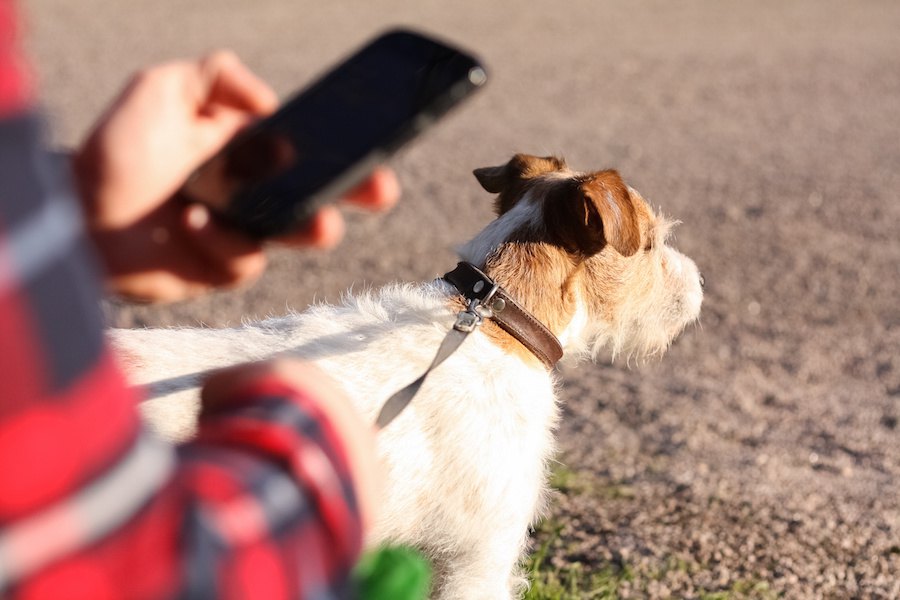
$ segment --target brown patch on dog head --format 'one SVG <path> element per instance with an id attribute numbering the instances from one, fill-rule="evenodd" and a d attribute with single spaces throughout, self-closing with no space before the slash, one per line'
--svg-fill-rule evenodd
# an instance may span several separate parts
<path id="1" fill-rule="evenodd" d="M 501 194 L 497 201 L 498 218 L 462 250 L 462 256 L 482 268 L 527 310 L 559 337 L 565 347 L 595 355 L 602 346 L 616 353 L 645 356 L 663 348 L 682 325 L 678 304 L 666 299 L 677 294 L 677 287 L 691 287 L 676 280 L 667 288 L 659 282 L 671 255 L 664 243 L 666 220 L 658 218 L 638 193 L 627 186 L 615 170 L 575 173 L 556 159 L 518 155 L 506 165 L 475 171 L 484 189 Z M 482 331 L 500 347 L 540 365 L 525 347 L 488 321 Z M 657 318 L 661 311 L 675 325 L 661 328 Z M 672 259 L 690 271 L 691 263 Z"/>
<path id="2" fill-rule="evenodd" d="M 641 230 L 635 200 L 617 172 L 612 169 L 558 182 L 548 189 L 544 202 L 543 215 L 547 229 L 553 240 L 570 253 L 591 256 L 599 252 L 608 244 L 623 256 L 632 256 L 641 246 Z"/>
<path id="3" fill-rule="evenodd" d="M 495 204 L 496 214 L 501 215 L 510 210 L 521 197 L 531 180 L 548 173 L 566 170 L 565 160 L 555 157 L 540 157 L 524 154 L 517 154 L 504 165 L 480 168 L 473 171 L 476 178 L 483 188 L 490 193 L 499 194 Z"/>

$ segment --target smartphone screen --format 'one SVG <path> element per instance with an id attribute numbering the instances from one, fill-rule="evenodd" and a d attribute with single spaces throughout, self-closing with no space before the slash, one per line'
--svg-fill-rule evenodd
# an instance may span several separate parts
<path id="1" fill-rule="evenodd" d="M 195 172 L 182 189 L 190 199 L 207 203 L 236 225 L 254 235 L 265 237 L 289 231 L 311 216 L 323 200 L 333 198 L 357 184 L 381 160 L 480 85 L 487 79 L 483 70 L 473 57 L 421 35 L 397 30 L 380 37 L 284 105 L 279 111 L 237 136 L 220 153 Z"/>

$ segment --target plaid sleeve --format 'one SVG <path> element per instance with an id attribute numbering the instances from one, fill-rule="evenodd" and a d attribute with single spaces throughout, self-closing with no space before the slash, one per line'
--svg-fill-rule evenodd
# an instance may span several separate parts
<path id="1" fill-rule="evenodd" d="M 195 502 L 189 532 L 188 572 L 192 575 L 185 590 L 194 598 L 279 598 L 291 596 L 286 591 L 301 588 L 304 597 L 324 599 L 349 595 L 344 579 L 361 548 L 361 527 L 346 460 L 336 433 L 311 399 L 274 379 L 264 379 L 233 393 L 231 400 L 212 409 L 204 406 L 196 439 L 182 448 L 185 468 L 179 477 Z"/>
<path id="2" fill-rule="evenodd" d="M 295 598 L 326 599 L 347 597 L 346 577 L 360 547 L 361 528 L 343 449 L 337 436 L 309 398 L 275 381 L 264 380 L 236 393 L 234 401 L 205 417 L 198 440 L 176 450 L 147 434 L 136 417 L 135 402 L 104 344 L 96 274 L 70 188 L 40 149 L 39 119 L 23 113 L 0 120 L 0 597 L 37 599 L 194 598 Z"/>
<path id="3" fill-rule="evenodd" d="M 20 111 L 28 105 L 31 95 L 31 85 L 18 48 L 19 29 L 15 7 L 13 0 L 0 0 L 0 118 Z"/>

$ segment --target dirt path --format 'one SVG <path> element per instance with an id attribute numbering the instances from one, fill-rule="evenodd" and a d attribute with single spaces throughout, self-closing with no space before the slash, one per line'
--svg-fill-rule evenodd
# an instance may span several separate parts
<path id="1" fill-rule="evenodd" d="M 565 371 L 566 418 L 561 431 L 560 495 L 540 538 L 548 551 L 544 568 L 569 573 L 575 561 L 623 597 L 900 598 L 900 201 L 900 4 L 888 0 L 847 3 L 807 0 L 796 2 L 577 2 L 549 5 L 498 2 L 298 2 L 31 0 L 33 45 L 58 142 L 72 144 L 130 71 L 147 62 L 232 46 L 285 94 L 384 24 L 420 24 L 480 50 L 492 70 L 493 82 L 485 93 L 394 162 L 406 188 L 404 205 L 387 218 L 353 218 L 346 244 L 332 255 L 276 255 L 271 271 L 254 289 L 163 309 L 110 306 L 111 321 L 119 325 L 194 323 L 224 324 L 304 306 L 313 298 L 333 299 L 351 283 L 430 278 L 454 264 L 452 248 L 488 221 L 491 205 L 469 175 L 472 168 L 501 162 L 515 151 L 564 154 L 575 168 L 616 167 L 646 198 L 684 223 L 677 231 L 678 246 L 699 263 L 709 284 L 701 326 L 687 332 L 662 362 L 646 365 L 583 366 Z"/>

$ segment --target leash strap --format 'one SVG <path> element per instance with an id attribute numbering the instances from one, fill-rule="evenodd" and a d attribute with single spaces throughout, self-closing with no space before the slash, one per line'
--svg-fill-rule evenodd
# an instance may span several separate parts
<path id="1" fill-rule="evenodd" d="M 458 349 L 471 331 L 464 331 L 454 327 L 444 338 L 433 361 L 426 371 L 416 380 L 391 396 L 384 404 L 376 420 L 376 427 L 382 429 L 397 417 L 409 404 L 423 384 L 429 373 L 436 368 Z"/>
<path id="2" fill-rule="evenodd" d="M 444 338 L 432 363 L 419 378 L 391 396 L 382 407 L 376 420 L 376 428 L 382 429 L 395 419 L 409 404 L 424 383 L 428 375 L 460 347 L 468 335 L 476 329 L 482 323 L 483 319 L 491 316 L 491 310 L 485 306 L 500 287 L 492 283 L 488 289 L 482 289 L 485 285 L 479 286 L 477 294 L 464 294 L 468 302 L 467 308 L 457 314 L 457 319 L 452 328 Z"/>

